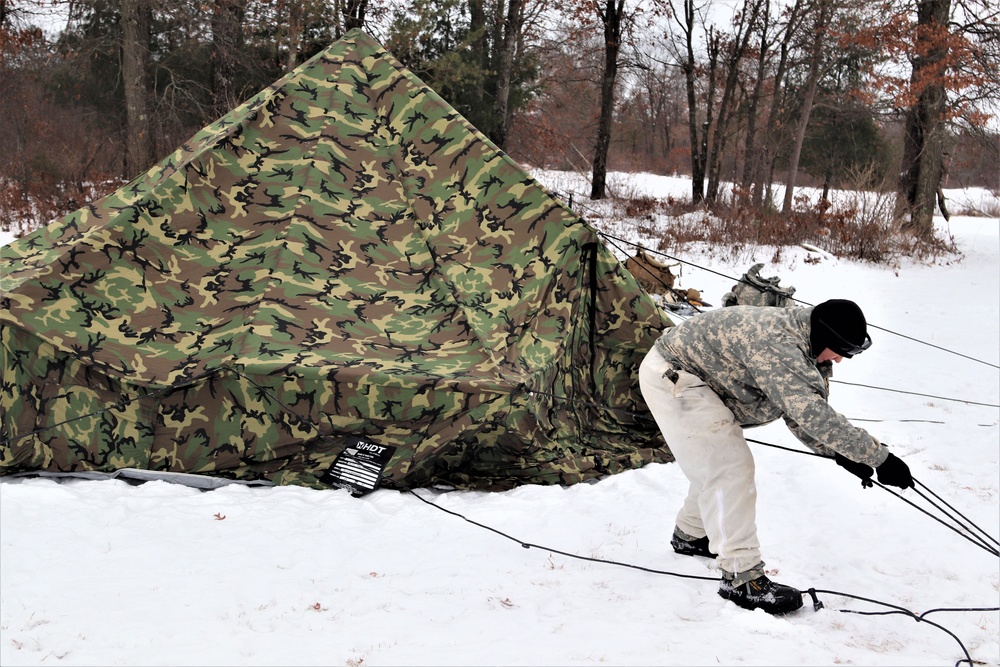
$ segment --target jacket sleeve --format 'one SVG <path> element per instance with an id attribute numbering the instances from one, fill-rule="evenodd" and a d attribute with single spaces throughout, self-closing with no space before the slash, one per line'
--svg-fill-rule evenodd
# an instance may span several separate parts
<path id="1" fill-rule="evenodd" d="M 882 464 L 888 456 L 888 450 L 864 430 L 854 426 L 828 404 L 825 381 L 818 369 L 808 361 L 797 347 L 774 344 L 755 351 L 748 360 L 747 367 L 760 389 L 781 411 L 793 434 L 810 449 L 829 456 L 831 450 L 851 460 L 876 467 Z"/>
<path id="2" fill-rule="evenodd" d="M 796 438 L 814 452 L 823 456 L 833 458 L 836 451 L 824 445 L 819 441 L 813 438 L 794 421 L 786 415 L 783 419 L 789 429 Z"/>

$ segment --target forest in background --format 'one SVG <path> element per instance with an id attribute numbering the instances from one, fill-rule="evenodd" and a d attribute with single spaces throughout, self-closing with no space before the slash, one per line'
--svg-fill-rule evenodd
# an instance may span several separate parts
<path id="1" fill-rule="evenodd" d="M 691 175 L 690 206 L 735 208 L 761 225 L 778 217 L 793 221 L 796 186 L 874 190 L 896 194 L 889 227 L 919 237 L 932 236 L 931 215 L 947 211 L 941 189 L 977 186 L 1000 190 L 1000 9 L 986 0 L 617 0 L 0 0 L 0 227 L 27 232 L 120 186 L 158 161 L 199 130 L 357 26 L 364 29 L 513 158 L 532 167 L 576 170 L 590 174 L 592 200 L 606 198 L 608 170 Z"/>

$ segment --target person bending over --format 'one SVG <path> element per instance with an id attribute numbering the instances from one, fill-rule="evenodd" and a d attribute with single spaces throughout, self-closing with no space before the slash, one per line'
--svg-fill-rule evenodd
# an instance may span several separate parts
<path id="1" fill-rule="evenodd" d="M 827 403 L 833 363 L 859 354 L 872 345 L 863 311 L 853 301 L 835 299 L 807 308 L 735 306 L 699 314 L 664 332 L 642 361 L 639 371 L 640 391 L 690 487 L 677 518 L 671 545 L 678 554 L 716 558 L 723 575 L 718 594 L 742 607 L 780 615 L 802 607 L 802 592 L 772 581 L 765 574 L 756 527 L 754 461 L 742 430 L 783 418 L 794 435 L 813 451 L 830 457 L 869 486 L 875 470 L 881 483 L 906 489 L 914 484 L 907 465 L 870 434 L 854 426 Z"/>

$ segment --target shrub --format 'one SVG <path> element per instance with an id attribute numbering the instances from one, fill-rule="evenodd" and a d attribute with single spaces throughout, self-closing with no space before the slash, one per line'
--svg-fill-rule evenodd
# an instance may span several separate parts
<path id="1" fill-rule="evenodd" d="M 657 250 L 675 253 L 690 243 L 703 242 L 714 252 L 734 260 L 763 247 L 774 247 L 774 261 L 779 260 L 783 247 L 810 244 L 836 256 L 880 264 L 892 264 L 901 257 L 928 258 L 955 251 L 953 242 L 939 238 L 919 239 L 902 230 L 895 217 L 895 194 L 886 190 L 851 190 L 839 192 L 835 202 L 811 203 L 805 195 L 797 197 L 792 214 L 786 215 L 771 208 L 756 208 L 750 205 L 750 198 L 737 187 L 728 199 L 708 207 L 672 200 L 658 200 L 647 195 L 615 200 L 610 218 L 618 218 L 618 227 L 630 224 L 644 236 L 659 236 Z M 870 178 L 870 173 L 860 173 L 855 176 L 860 182 Z"/>

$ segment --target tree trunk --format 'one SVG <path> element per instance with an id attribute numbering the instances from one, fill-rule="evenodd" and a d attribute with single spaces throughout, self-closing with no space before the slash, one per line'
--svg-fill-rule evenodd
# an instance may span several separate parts
<path id="1" fill-rule="evenodd" d="M 746 136 L 744 144 L 744 160 L 740 181 L 741 187 L 748 188 L 753 184 L 755 176 L 759 173 L 761 154 L 757 141 L 757 125 L 761 99 L 762 81 L 764 74 L 764 60 L 762 56 L 758 63 L 757 74 L 747 108 L 747 123 Z"/>
<path id="2" fill-rule="evenodd" d="M 296 68 L 303 30 L 303 21 L 305 10 L 300 1 L 292 0 L 287 3 L 288 14 L 287 37 L 287 52 L 286 61 L 284 65 L 284 70 L 289 73 Z"/>
<path id="3" fill-rule="evenodd" d="M 593 168 L 591 199 L 596 200 L 604 199 L 606 192 L 607 162 L 611 136 L 615 97 L 615 86 L 619 62 L 618 58 L 621 46 L 622 24 L 624 12 L 624 0 L 606 0 L 606 7 L 602 15 L 604 26 L 605 48 L 605 63 L 601 86 L 600 116 Z"/>
<path id="4" fill-rule="evenodd" d="M 683 7 L 683 19 L 678 19 L 678 23 L 684 36 L 685 48 L 685 59 L 681 65 L 685 78 L 685 86 L 688 110 L 688 129 L 689 137 L 692 179 L 692 203 L 697 205 L 704 200 L 704 187 L 705 167 L 701 151 L 702 142 L 699 133 L 698 109 L 696 87 L 696 62 L 693 45 L 693 36 L 695 20 L 694 15 L 694 0 L 684 0 Z"/>
<path id="5" fill-rule="evenodd" d="M 502 40 L 499 47 L 496 90 L 495 97 L 495 108 L 496 124 L 490 137 L 499 148 L 504 149 L 506 144 L 511 118 L 509 107 L 510 88 L 513 71 L 513 66 L 523 19 L 523 0 L 509 0 L 503 32 Z"/>
<path id="6" fill-rule="evenodd" d="M 917 93 L 916 103 L 907 111 L 904 134 L 904 146 L 898 194 L 900 214 L 909 213 L 909 217 L 903 227 L 923 237 L 933 236 L 933 216 L 937 195 L 943 172 L 944 120 L 947 98 L 943 80 L 937 70 L 947 54 L 946 36 L 950 11 L 950 0 L 918 0 L 918 17 L 916 55 L 912 60 L 911 88 L 924 85 Z"/>
<path id="7" fill-rule="evenodd" d="M 702 174 L 702 181 L 698 186 L 699 190 L 704 193 L 703 200 L 710 200 L 703 181 L 710 172 L 709 156 L 713 148 L 716 138 L 716 126 L 713 122 L 716 107 L 715 102 L 717 87 L 716 83 L 721 45 L 721 37 L 715 32 L 714 27 L 709 29 L 706 37 L 708 62 L 708 77 L 705 104 L 705 117 L 701 134 L 701 142 L 698 148 Z"/>
<path id="8" fill-rule="evenodd" d="M 771 25 L 770 18 L 770 3 L 765 3 L 761 31 L 756 70 L 756 76 L 747 109 L 747 127 L 744 148 L 744 160 L 740 183 L 743 188 L 751 187 L 755 177 L 759 172 L 761 155 L 757 143 L 757 124 L 763 85 L 770 48 L 768 41 L 768 31 Z"/>
<path id="9" fill-rule="evenodd" d="M 809 119 L 814 102 L 816 89 L 821 75 L 820 68 L 829 20 L 832 0 L 821 0 L 819 12 L 814 29 L 813 42 L 810 54 L 810 67 L 801 109 L 789 163 L 782 209 L 783 214 L 787 215 L 791 213 L 797 176 L 798 165 Z"/>
<path id="10" fill-rule="evenodd" d="M 345 27 L 347 31 L 357 28 L 362 28 L 364 25 L 368 0 L 346 0 L 345 5 L 343 10 Z"/>
<path id="11" fill-rule="evenodd" d="M 469 0 L 468 7 L 469 7 L 470 23 L 469 29 L 472 39 L 470 46 L 473 53 L 473 60 L 481 73 L 489 72 L 489 58 L 486 13 L 483 0 Z M 484 85 L 472 86 L 470 105 L 476 109 L 483 108 Z"/>
<path id="12" fill-rule="evenodd" d="M 247 0 L 214 0 L 211 20 L 212 32 L 211 77 L 213 113 L 214 118 L 221 117 L 241 102 L 236 87 L 236 75 L 239 70 L 244 18 Z"/>
<path id="13" fill-rule="evenodd" d="M 740 18 L 735 37 L 729 49 L 729 53 L 725 63 L 727 69 L 722 99 L 719 108 L 711 153 L 707 164 L 708 180 L 706 199 L 712 203 L 717 199 L 721 176 L 721 165 L 728 138 L 728 126 L 740 72 L 740 63 L 746 54 L 750 38 L 763 4 L 760 0 L 746 0 L 738 14 Z"/>
<path id="14" fill-rule="evenodd" d="M 765 200 L 770 208 L 771 202 L 771 191 L 775 166 L 776 149 L 775 145 L 779 120 L 782 111 L 781 92 L 788 64 L 790 45 L 797 31 L 804 0 L 796 0 L 790 11 L 785 25 L 779 52 L 779 59 L 772 85 L 772 98 L 767 120 L 764 126 L 761 141 L 760 157 L 753 176 L 753 187 L 752 203 L 755 208 L 763 208 Z"/>
<path id="15" fill-rule="evenodd" d="M 126 109 L 126 140 L 124 173 L 130 178 L 148 169 L 154 160 L 154 152 L 148 101 L 147 66 L 149 59 L 149 22 L 150 8 L 147 0 L 121 0 L 121 11 L 123 32 L 122 43 L 122 71 Z"/>

